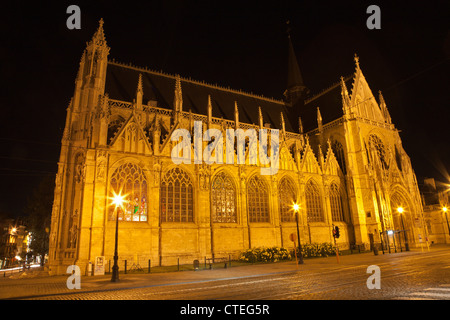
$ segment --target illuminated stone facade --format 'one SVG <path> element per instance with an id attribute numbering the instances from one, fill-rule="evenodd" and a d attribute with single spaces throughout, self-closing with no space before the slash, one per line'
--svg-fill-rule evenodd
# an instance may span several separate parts
<path id="1" fill-rule="evenodd" d="M 332 224 L 340 227 L 339 247 L 345 249 L 352 245 L 362 245 L 369 249 L 371 243 L 380 243 L 380 232 L 403 229 L 396 209 L 399 205 L 405 209 L 403 223 L 407 230 L 410 246 L 414 246 L 423 230 L 422 208 L 415 175 L 396 128 L 392 122 L 382 95 L 375 100 L 355 56 L 356 67 L 353 75 L 315 96 L 306 99 L 290 43 L 290 66 L 295 69 L 290 78 L 284 101 L 264 97 L 108 60 L 109 53 L 102 22 L 83 53 L 72 99 L 68 107 L 55 188 L 49 251 L 50 273 L 64 274 L 68 265 L 77 264 L 83 269 L 99 255 L 111 260 L 114 253 L 115 217 L 119 214 L 119 255 L 121 260 L 138 261 L 144 266 L 150 258 L 152 265 L 191 263 L 195 259 L 235 256 L 241 251 L 252 247 L 269 246 L 294 247 L 288 236 L 297 230 L 292 206 L 295 201 L 300 204 L 299 221 L 301 242 L 332 242 Z M 258 163 L 230 164 L 223 158 L 223 164 L 194 163 L 194 150 L 191 164 L 175 164 L 170 154 L 177 142 L 170 139 L 176 129 L 184 128 L 193 135 L 194 121 L 202 121 L 203 132 L 210 128 L 219 129 L 224 135 L 226 129 L 279 129 L 279 168 L 275 175 L 262 175 L 260 169 L 268 166 Z M 120 192 L 128 197 L 123 208 L 115 209 L 110 198 Z M 338 104 L 328 104 L 325 97 L 338 97 Z M 209 141 L 200 141 L 203 150 L 209 145 Z"/>

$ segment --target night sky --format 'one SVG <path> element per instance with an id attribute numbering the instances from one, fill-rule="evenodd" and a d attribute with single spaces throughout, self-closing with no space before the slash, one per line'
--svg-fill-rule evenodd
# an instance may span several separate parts
<path id="1" fill-rule="evenodd" d="M 376 98 L 381 89 L 395 126 L 400 130 L 404 148 L 411 158 L 419 183 L 426 177 L 449 183 L 449 162 L 450 56 L 450 6 L 448 1 L 423 1 L 415 3 L 404 1 L 375 2 L 355 1 L 295 1 L 253 2 L 165 1 L 120 2 L 102 1 L 56 1 L 52 3 L 2 4 L 0 59 L 1 90 L 0 151 L 0 212 L 12 216 L 25 215 L 23 208 L 32 191 L 46 174 L 55 176 L 67 106 L 74 91 L 74 82 L 83 50 L 97 28 L 99 19 L 103 17 L 106 40 L 111 49 L 109 57 L 119 61 L 166 72 L 280 99 L 286 87 L 287 77 L 287 51 L 286 20 L 291 21 L 291 36 L 305 83 L 313 95 L 339 81 L 340 77 L 354 73 L 354 53 L 359 55 L 361 68 Z M 370 30 L 366 27 L 367 7 L 375 3 L 381 8 L 381 30 Z M 70 30 L 66 28 L 67 6 L 77 4 L 81 10 L 81 30 Z"/>

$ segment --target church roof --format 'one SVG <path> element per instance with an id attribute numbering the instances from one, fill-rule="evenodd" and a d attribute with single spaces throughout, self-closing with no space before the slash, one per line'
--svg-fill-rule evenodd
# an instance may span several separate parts
<path id="1" fill-rule="evenodd" d="M 264 123 L 270 123 L 271 128 L 281 129 L 280 117 L 282 111 L 286 120 L 289 116 L 289 109 L 283 101 L 209 84 L 189 79 L 180 78 L 182 91 L 183 105 L 183 110 L 203 115 L 207 115 L 208 94 L 211 96 L 212 108 L 212 116 L 229 120 L 234 120 L 234 106 L 237 101 L 240 122 L 257 125 L 259 121 L 258 107 L 261 108 Z M 157 101 L 157 107 L 172 109 L 173 104 L 176 76 L 154 71 L 148 69 L 131 66 L 112 61 L 108 61 L 105 90 L 110 99 L 132 102 L 135 98 L 139 75 L 142 74 L 143 96 L 143 103 L 146 104 L 149 100 Z M 289 121 L 285 121 L 286 131 L 295 132 Z"/>
<path id="2" fill-rule="evenodd" d="M 322 123 L 325 124 L 343 117 L 342 103 L 341 88 L 340 81 L 321 92 L 307 99 L 300 113 L 300 118 L 301 116 L 304 132 L 306 133 L 317 128 L 318 127 L 317 118 L 317 109 L 319 107 L 322 118 Z M 353 75 L 343 78 L 347 88 L 352 88 Z"/>

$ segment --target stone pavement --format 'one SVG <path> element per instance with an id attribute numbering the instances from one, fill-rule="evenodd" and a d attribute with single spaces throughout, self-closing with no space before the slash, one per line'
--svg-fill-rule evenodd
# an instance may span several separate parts
<path id="1" fill-rule="evenodd" d="M 340 256 L 338 264 L 336 257 L 304 259 L 304 264 L 297 267 L 295 261 L 272 263 L 257 264 L 209 270 L 188 271 L 142 274 L 137 273 L 119 274 L 120 281 L 114 284 L 110 280 L 112 275 L 98 276 L 81 276 L 81 289 L 68 289 L 66 283 L 69 275 L 57 276 L 49 276 L 41 270 L 35 270 L 7 277 L 0 277 L 0 299 L 21 299 L 45 297 L 60 295 L 68 295 L 86 292 L 109 291 L 171 285 L 178 284 L 201 283 L 224 280 L 263 276 L 273 274 L 282 274 L 299 272 L 306 275 L 312 275 L 346 269 L 350 269 L 362 266 L 368 266 L 374 264 L 381 265 L 403 256 L 427 255 L 427 253 L 446 252 L 450 251 L 450 245 L 435 245 L 428 251 L 425 247 L 423 251 L 419 248 L 412 249 L 408 252 L 385 254 L 380 253 L 376 257 L 373 252 Z"/>

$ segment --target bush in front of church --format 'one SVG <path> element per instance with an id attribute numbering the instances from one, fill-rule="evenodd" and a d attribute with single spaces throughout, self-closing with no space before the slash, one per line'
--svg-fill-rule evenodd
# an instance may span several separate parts
<path id="1" fill-rule="evenodd" d="M 274 262 L 286 260 L 291 260 L 291 255 L 288 249 L 280 247 L 260 247 L 244 250 L 246 251 L 241 252 L 239 260 L 241 261 L 253 263 L 258 262 Z"/>

